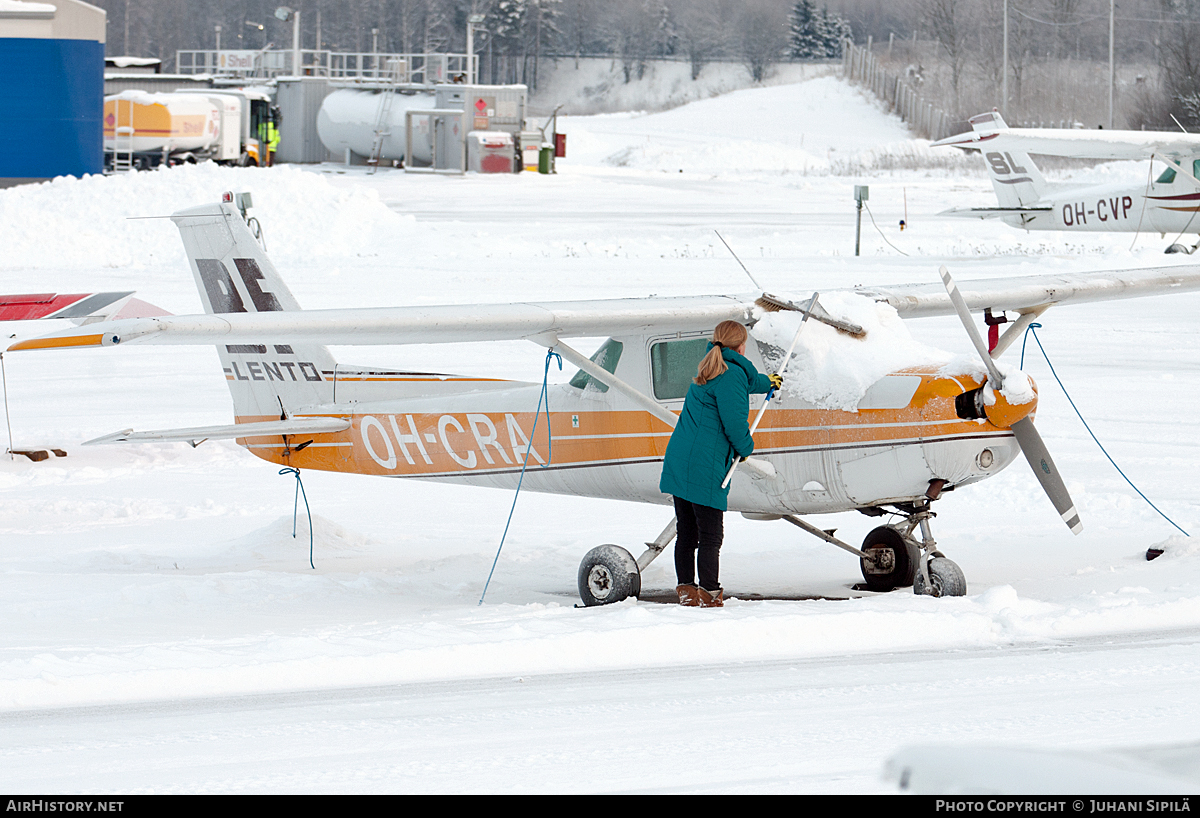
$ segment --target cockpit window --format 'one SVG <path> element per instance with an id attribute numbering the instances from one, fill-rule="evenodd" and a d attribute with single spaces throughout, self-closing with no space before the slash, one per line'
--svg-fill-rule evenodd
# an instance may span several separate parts
<path id="1" fill-rule="evenodd" d="M 623 350 L 623 343 L 609 337 L 589 359 L 610 374 L 615 372 Z M 607 392 L 609 386 L 595 379 L 580 369 L 569 382 L 571 386 L 581 389 L 590 387 L 603 393 Z"/>
<path id="2" fill-rule="evenodd" d="M 1167 167 L 1156 181 L 1156 183 L 1167 184 L 1172 183 L 1176 177 L 1176 172 L 1173 168 Z"/>
<path id="3" fill-rule="evenodd" d="M 656 343 L 651 346 L 650 355 L 654 396 L 659 400 L 672 400 L 684 398 L 696 374 L 699 363 L 706 353 L 708 342 L 708 337 L 670 340 Z"/>

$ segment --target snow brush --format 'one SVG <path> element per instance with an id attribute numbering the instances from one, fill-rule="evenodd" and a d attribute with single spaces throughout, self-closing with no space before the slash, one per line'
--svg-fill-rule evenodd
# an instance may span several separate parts
<path id="1" fill-rule="evenodd" d="M 866 337 L 866 330 L 859 325 L 833 317 L 820 305 L 815 302 L 815 295 L 808 307 L 801 307 L 793 302 L 771 294 L 763 292 L 762 296 L 753 303 L 766 312 L 795 311 L 804 312 L 806 316 L 832 327 L 844 333 L 860 339 Z"/>
<path id="2" fill-rule="evenodd" d="M 795 308 L 803 313 L 803 317 L 790 345 L 779 365 L 775 374 L 781 377 L 791 359 L 792 354 L 799 340 L 800 335 L 808 319 L 814 317 L 814 310 L 817 305 L 819 294 L 815 292 L 805 308 Z M 768 392 L 749 430 L 752 438 L 760 422 L 771 399 L 777 390 L 773 387 Z M 722 490 L 728 486 L 741 459 L 735 456 L 727 474 L 721 485 Z M 860 333 L 866 334 L 862 329 L 858 328 Z"/>

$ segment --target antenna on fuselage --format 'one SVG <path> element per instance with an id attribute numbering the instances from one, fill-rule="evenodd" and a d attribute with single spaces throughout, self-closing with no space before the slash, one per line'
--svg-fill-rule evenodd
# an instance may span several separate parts
<path id="1" fill-rule="evenodd" d="M 762 289 L 761 285 L 760 285 L 730 246 L 724 239 L 718 231 L 714 229 L 714 232 L 726 247 L 750 279 L 756 289 L 761 291 Z"/>

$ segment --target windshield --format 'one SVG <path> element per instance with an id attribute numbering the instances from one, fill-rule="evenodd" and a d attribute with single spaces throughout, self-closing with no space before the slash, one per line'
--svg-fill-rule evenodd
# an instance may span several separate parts
<path id="1" fill-rule="evenodd" d="M 614 373 L 623 350 L 623 343 L 609 337 L 589 359 L 608 373 Z M 607 385 L 594 379 L 583 370 L 579 370 L 569 383 L 573 387 L 584 389 L 590 386 L 603 393 L 608 391 Z"/>

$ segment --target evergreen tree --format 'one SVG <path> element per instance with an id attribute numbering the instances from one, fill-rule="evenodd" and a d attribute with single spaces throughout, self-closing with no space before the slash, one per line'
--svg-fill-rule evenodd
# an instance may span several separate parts
<path id="1" fill-rule="evenodd" d="M 678 38 L 675 24 L 670 7 L 663 2 L 659 11 L 657 24 L 654 37 L 654 53 L 659 56 L 667 56 L 675 54 Z"/>
<path id="2" fill-rule="evenodd" d="M 789 41 L 789 55 L 794 59 L 807 60 L 822 59 L 826 57 L 828 48 L 825 35 L 822 31 L 822 18 L 818 16 L 814 0 L 797 0 L 792 9 L 790 16 Z"/>
<path id="3" fill-rule="evenodd" d="M 852 30 L 848 21 L 843 18 L 830 15 L 827 6 L 822 11 L 821 23 L 820 27 L 823 40 L 824 56 L 828 58 L 842 58 L 844 41 L 852 39 Z"/>

